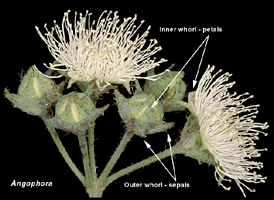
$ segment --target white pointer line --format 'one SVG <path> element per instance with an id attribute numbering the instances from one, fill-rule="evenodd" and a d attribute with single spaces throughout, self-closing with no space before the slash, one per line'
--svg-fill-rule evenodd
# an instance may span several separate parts
<path id="1" fill-rule="evenodd" d="M 193 88 L 194 88 L 197 82 L 197 80 L 196 82 L 197 78 L 200 68 L 204 55 L 207 44 L 209 39 L 209 34 L 206 39 L 207 39 L 206 42 L 202 55 L 198 68 L 198 70 L 196 74 L 195 79 L 193 82 Z"/>
<path id="2" fill-rule="evenodd" d="M 148 149 L 149 148 L 151 150 L 154 155 L 166 170 L 171 176 L 176 182 L 176 177 L 173 176 L 162 162 L 152 149 L 150 144 L 149 144 L 145 141 L 144 141 Z"/>
<path id="3" fill-rule="evenodd" d="M 159 100 L 167 90 L 173 82 L 175 80 L 185 67 L 192 58 L 200 48 L 203 44 L 204 42 L 208 40 L 209 36 L 209 34 L 206 38 L 200 45 L 197 49 L 188 60 L 182 68 L 177 74 L 174 78 L 166 88 L 163 92 L 158 98 L 156 101 L 154 101 L 151 107 L 152 108 L 157 105 Z"/>
<path id="4" fill-rule="evenodd" d="M 168 136 L 167 140 L 169 144 L 171 156 L 172 163 L 173 169 L 174 177 L 173 177 L 176 182 L 176 175 L 174 163 L 173 158 L 171 146 L 170 141 L 171 143 L 171 139 L 169 135 L 169 134 L 166 135 Z"/>

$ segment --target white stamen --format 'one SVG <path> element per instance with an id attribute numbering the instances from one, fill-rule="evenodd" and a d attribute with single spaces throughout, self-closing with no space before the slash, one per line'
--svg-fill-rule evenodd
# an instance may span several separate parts
<path id="1" fill-rule="evenodd" d="M 43 36 L 38 27 L 35 27 L 42 40 L 46 43 L 50 52 L 58 64 L 49 64 L 48 68 L 55 70 L 68 71 L 68 76 L 75 80 L 86 81 L 96 80 L 97 85 L 101 90 L 111 83 L 120 83 L 126 81 L 130 81 L 142 78 L 152 80 L 156 80 L 152 77 L 140 77 L 139 75 L 157 66 L 161 63 L 166 61 L 165 59 L 155 62 L 155 59 L 150 58 L 152 55 L 161 50 L 161 47 L 155 47 L 157 40 L 151 40 L 148 46 L 144 50 L 145 38 L 149 34 L 150 25 L 142 35 L 137 35 L 134 40 L 133 37 L 144 21 L 142 21 L 138 27 L 133 24 L 137 18 L 136 14 L 133 18 L 127 18 L 119 25 L 119 17 L 116 12 L 109 12 L 105 19 L 101 17 L 108 11 L 104 11 L 99 18 L 94 28 L 95 20 L 90 24 L 90 17 L 91 13 L 86 12 L 84 16 L 80 13 L 78 22 L 76 12 L 73 26 L 69 21 L 69 11 L 64 14 L 61 28 L 54 22 L 54 26 L 50 32 L 45 23 L 46 34 Z M 60 69 L 59 66 L 65 66 L 67 69 Z M 110 17 L 113 13 L 113 18 Z M 57 37 L 53 35 L 56 33 Z"/>
<path id="2" fill-rule="evenodd" d="M 259 157 L 260 155 L 259 151 L 265 151 L 268 149 L 255 149 L 255 145 L 254 140 L 258 140 L 258 134 L 260 133 L 267 134 L 257 129 L 265 129 L 268 127 L 267 123 L 254 123 L 252 119 L 256 117 L 258 105 L 248 106 L 244 106 L 243 103 L 254 96 L 245 97 L 248 93 L 237 96 L 235 92 L 232 96 L 227 90 L 235 83 L 225 83 L 232 74 L 226 73 L 213 80 L 220 71 L 212 76 L 211 73 L 215 67 L 208 67 L 206 71 L 199 82 L 197 89 L 194 93 L 190 93 L 189 99 L 189 103 L 194 111 L 199 120 L 200 132 L 204 143 L 213 156 L 218 166 L 215 167 L 215 177 L 217 181 L 219 176 L 223 181 L 223 175 L 235 180 L 243 194 L 245 196 L 242 186 L 246 187 L 249 191 L 254 191 L 241 182 L 242 181 L 256 183 L 264 182 L 266 178 L 249 170 L 255 168 L 259 169 L 263 167 L 263 163 L 248 160 L 253 157 Z M 226 189 L 228 189 L 221 184 Z"/>

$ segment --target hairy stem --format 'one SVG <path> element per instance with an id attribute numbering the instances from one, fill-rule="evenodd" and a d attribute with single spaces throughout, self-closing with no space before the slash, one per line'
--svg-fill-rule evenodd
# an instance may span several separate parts
<path id="1" fill-rule="evenodd" d="M 92 186 L 91 170 L 89 160 L 88 149 L 87 145 L 86 136 L 84 135 L 76 135 L 78 136 L 79 144 L 81 149 L 83 161 L 84 167 L 86 178 L 86 188 L 91 188 Z"/>
<path id="2" fill-rule="evenodd" d="M 108 177 L 107 181 L 107 185 L 114 181 L 115 180 L 125 175 L 134 171 L 150 164 L 159 160 L 157 158 L 156 156 L 152 156 L 144 160 L 126 168 L 119 171 L 112 175 Z M 157 154 L 160 160 L 172 155 L 171 154 L 170 149 L 166 149 L 166 150 L 162 152 Z M 177 151 L 177 147 L 176 145 L 171 148 L 172 150 L 173 155 L 174 155 L 180 152 Z"/>
<path id="3" fill-rule="evenodd" d="M 96 168 L 95 156 L 94 147 L 94 127 L 95 123 L 94 123 L 89 127 L 88 131 L 88 135 L 89 149 L 90 162 L 91 170 L 91 174 L 92 180 L 96 180 L 97 179 Z"/>
<path id="4" fill-rule="evenodd" d="M 119 145 L 115 151 L 111 158 L 107 164 L 101 175 L 99 179 L 104 182 L 106 181 L 109 174 L 117 161 L 124 150 L 127 144 L 134 135 L 135 134 L 129 134 L 128 130 L 124 135 Z"/>
<path id="5" fill-rule="evenodd" d="M 73 162 L 69 156 L 58 135 L 54 127 L 52 126 L 47 122 L 43 119 L 45 124 L 53 139 L 59 151 L 65 160 L 68 165 L 74 173 L 77 176 L 84 186 L 86 186 L 86 179 Z"/>

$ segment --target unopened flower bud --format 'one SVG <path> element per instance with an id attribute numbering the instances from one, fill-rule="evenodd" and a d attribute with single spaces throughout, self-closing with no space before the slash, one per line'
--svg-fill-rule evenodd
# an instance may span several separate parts
<path id="1" fill-rule="evenodd" d="M 32 98 L 39 98 L 43 96 L 46 92 L 49 92 L 53 90 L 54 88 L 54 82 L 50 79 L 42 75 L 37 71 L 35 66 L 31 66 L 33 67 L 30 67 L 23 79 L 18 89 L 18 95 L 25 97 Z"/>
<path id="2" fill-rule="evenodd" d="M 165 102 L 177 100 L 182 100 L 185 94 L 186 89 L 186 85 L 184 81 L 182 79 L 184 76 L 184 72 L 173 71 L 169 71 L 165 73 L 164 73 L 158 77 L 156 81 L 147 81 L 144 87 L 144 91 L 147 93 L 154 93 L 155 96 L 158 97 L 162 94 L 167 87 L 169 88 L 165 91 L 165 92 L 160 100 L 165 104 Z"/>
<path id="3" fill-rule="evenodd" d="M 68 94 L 61 97 L 58 102 L 56 106 L 56 118 L 64 120 L 70 123 L 75 124 L 82 122 L 83 120 L 89 116 L 90 112 L 91 112 L 96 108 L 91 100 L 86 94 L 82 93 L 81 93 L 72 92 Z"/>
<path id="4" fill-rule="evenodd" d="M 148 95 L 144 93 L 134 95 L 128 102 L 129 110 L 130 114 L 131 112 L 132 117 L 138 120 L 149 122 L 154 122 L 161 121 L 163 117 L 164 114 L 163 109 L 161 105 L 157 105 L 152 108 L 151 107 L 153 103 L 156 99 L 154 95 L 153 94 L 149 95 Z"/>
<path id="5" fill-rule="evenodd" d="M 49 111 L 51 108 L 52 103 L 56 102 L 61 95 L 54 82 L 50 79 L 46 77 L 39 73 L 35 66 L 31 66 L 27 72 L 24 76 L 18 89 L 18 94 L 12 94 L 5 90 L 5 96 L 12 102 L 14 106 L 31 115 L 43 117 L 49 116 Z"/>
<path id="6" fill-rule="evenodd" d="M 146 137 L 146 135 L 165 131 L 170 128 L 175 124 L 171 123 L 167 123 L 163 121 L 164 112 L 163 110 L 162 103 L 158 101 L 158 104 L 152 108 L 153 103 L 156 99 L 153 93 L 149 95 L 145 93 L 139 88 L 135 95 L 128 99 L 124 98 L 122 94 L 117 90 L 114 91 L 115 93 L 117 103 L 120 115 L 126 124 L 128 128 L 132 130 L 134 134 L 138 135 L 142 137 Z"/>

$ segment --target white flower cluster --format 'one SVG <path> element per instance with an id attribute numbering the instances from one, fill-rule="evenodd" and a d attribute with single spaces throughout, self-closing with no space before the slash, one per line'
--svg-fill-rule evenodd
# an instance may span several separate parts
<path id="1" fill-rule="evenodd" d="M 45 28 L 47 32 L 44 37 L 37 26 L 36 28 L 40 36 L 47 45 L 50 52 L 59 64 L 54 64 L 50 63 L 47 67 L 54 70 L 68 71 L 68 76 L 72 78 L 72 82 L 77 80 L 82 81 L 87 81 L 96 80 L 98 87 L 102 90 L 108 85 L 112 83 L 123 83 L 128 82 L 137 78 L 143 78 L 153 80 L 155 76 L 149 77 L 140 77 L 139 75 L 157 66 L 166 60 L 165 59 L 155 62 L 155 58 L 151 59 L 152 55 L 161 50 L 161 47 L 155 47 L 158 41 L 153 38 L 145 49 L 144 47 L 146 42 L 145 37 L 149 34 L 150 25 L 142 35 L 135 34 L 144 21 L 143 20 L 137 28 L 134 24 L 136 20 L 136 15 L 132 18 L 125 18 L 123 22 L 119 25 L 119 18 L 116 11 L 112 19 L 110 16 L 113 13 L 110 11 L 105 19 L 101 17 L 108 11 L 103 11 L 96 24 L 94 20 L 91 24 L 90 15 L 87 10 L 85 17 L 80 12 L 80 18 L 78 22 L 76 12 L 73 26 L 69 21 L 69 11 L 64 14 L 61 28 L 54 22 L 54 26 L 50 32 L 45 23 Z M 55 31 L 57 37 L 53 36 Z"/>
<path id="2" fill-rule="evenodd" d="M 200 132 L 204 146 L 210 151 L 218 165 L 215 170 L 215 177 L 217 181 L 226 180 L 230 181 L 230 179 L 224 179 L 224 176 L 234 179 L 245 197 L 245 195 L 242 186 L 244 186 L 251 191 L 255 191 L 246 186 L 242 181 L 255 183 L 264 182 L 266 178 L 251 170 L 255 168 L 259 169 L 263 167 L 263 163 L 260 162 L 250 161 L 250 158 L 260 156 L 260 151 L 264 151 L 268 149 L 256 149 L 254 140 L 258 140 L 258 135 L 261 133 L 268 135 L 260 130 L 268 128 L 267 123 L 256 123 L 252 121 L 256 117 L 258 105 L 244 106 L 243 103 L 248 99 L 254 96 L 245 97 L 249 94 L 247 93 L 237 96 L 236 93 L 230 94 L 227 90 L 233 86 L 235 82 L 229 83 L 225 83 L 232 74 L 226 73 L 216 78 L 216 76 L 221 70 L 213 76 L 211 74 L 215 67 L 208 68 L 202 77 L 198 85 L 197 90 L 189 95 L 189 104 L 199 120 Z M 230 189 L 221 184 L 224 188 L 228 190 Z"/>

